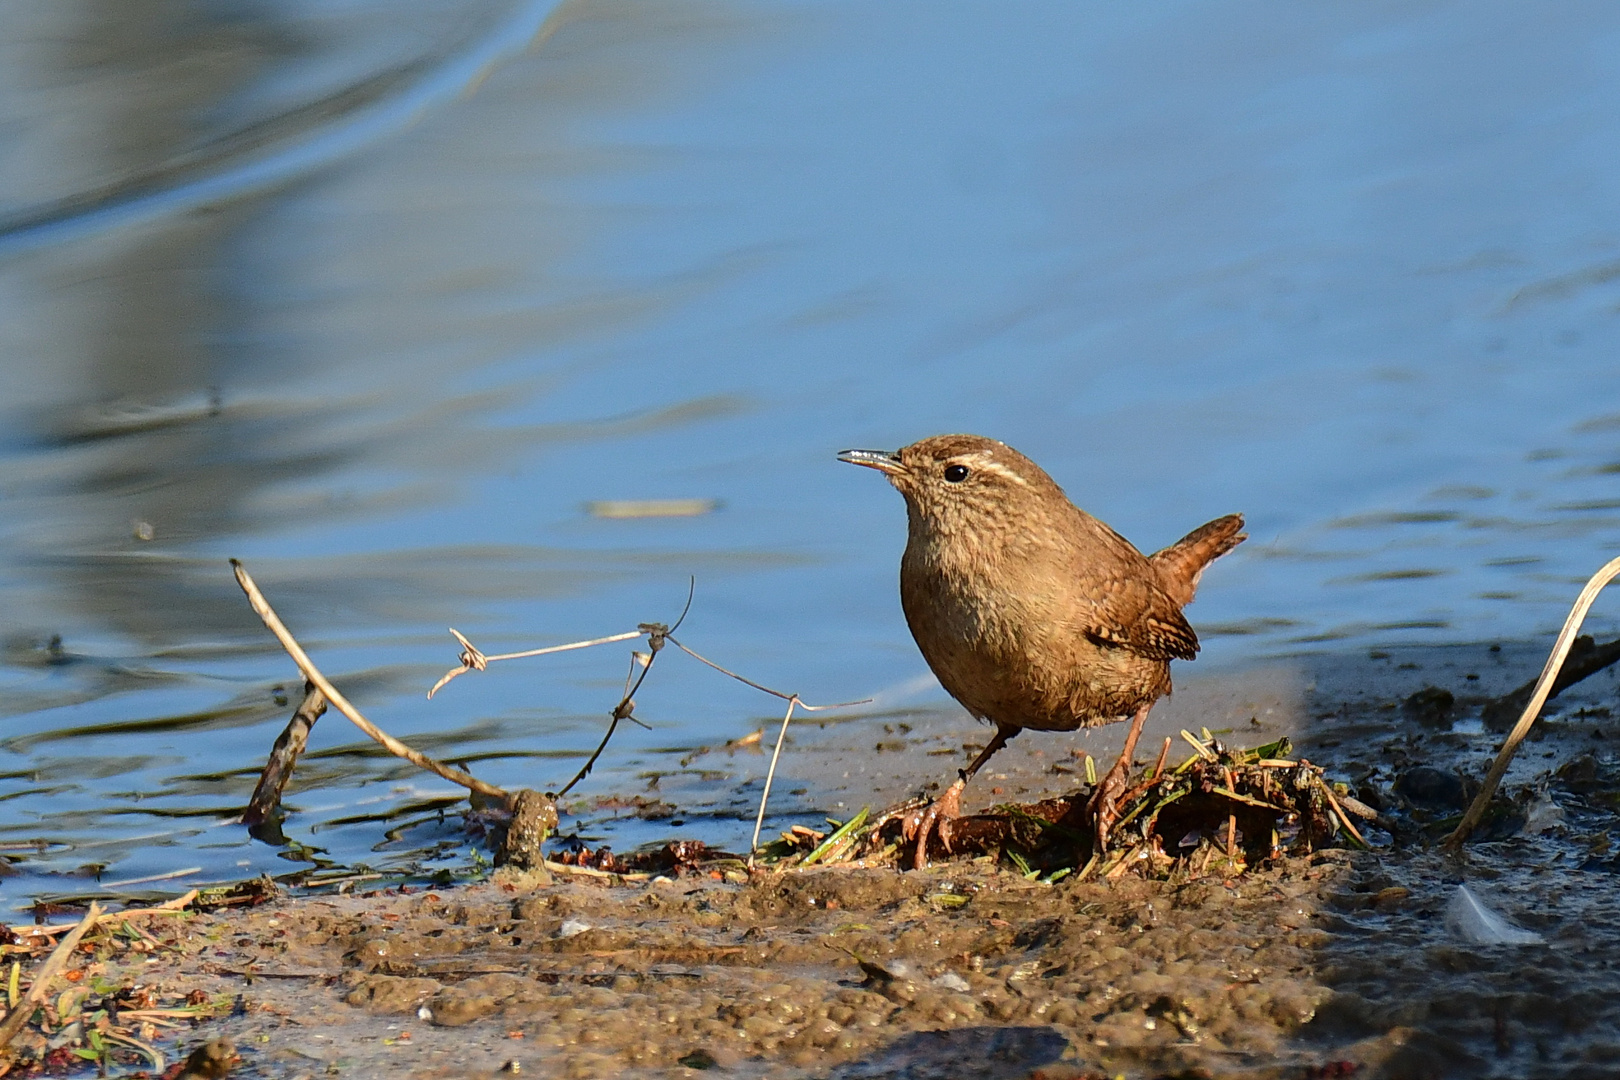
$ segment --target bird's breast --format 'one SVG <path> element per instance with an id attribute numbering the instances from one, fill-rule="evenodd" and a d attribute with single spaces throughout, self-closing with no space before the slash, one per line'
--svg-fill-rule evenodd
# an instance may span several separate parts
<path id="1" fill-rule="evenodd" d="M 901 563 L 901 606 L 921 653 L 946 690 L 976 716 L 1011 726 L 1067 731 L 1119 718 L 1168 690 L 1168 665 L 1094 641 L 1074 619 L 1076 585 L 1061 567 L 1039 558 L 1009 562 L 1006 552 L 978 552 L 976 557 L 963 558 L 956 552 L 912 543 Z"/>

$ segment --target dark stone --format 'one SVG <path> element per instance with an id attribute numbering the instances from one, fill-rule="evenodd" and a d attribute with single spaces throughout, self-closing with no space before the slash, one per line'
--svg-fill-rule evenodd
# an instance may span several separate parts
<path id="1" fill-rule="evenodd" d="M 1560 786 L 1569 791 L 1582 794 L 1589 793 L 1607 786 L 1600 779 L 1597 759 L 1592 753 L 1585 753 L 1567 762 L 1557 769 L 1556 774 Z"/>
<path id="2" fill-rule="evenodd" d="M 1463 810 L 1468 802 L 1463 781 L 1453 773 L 1427 766 L 1417 766 L 1403 772 L 1394 785 L 1395 793 L 1412 808 L 1431 813 L 1441 813 Z"/>
<path id="3" fill-rule="evenodd" d="M 1455 698 L 1451 692 L 1431 685 L 1425 687 L 1406 698 L 1402 705 L 1403 713 L 1425 726 L 1445 730 L 1451 729 Z"/>

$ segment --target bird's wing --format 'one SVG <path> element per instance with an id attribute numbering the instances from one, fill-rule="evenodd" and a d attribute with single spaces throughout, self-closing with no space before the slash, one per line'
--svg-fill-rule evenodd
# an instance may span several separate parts
<path id="1" fill-rule="evenodd" d="M 1082 632 L 1093 640 L 1128 649 L 1151 659 L 1194 659 L 1200 647 L 1197 638 L 1174 599 L 1163 590 L 1158 571 L 1133 545 L 1105 524 L 1081 512 L 1075 545 L 1069 551 L 1071 581 L 1078 586 L 1071 595 Z"/>
<path id="2" fill-rule="evenodd" d="M 1086 635 L 1104 643 L 1124 648 L 1153 659 L 1193 659 L 1199 651 L 1199 643 L 1195 633 L 1173 600 L 1153 584 L 1140 578 L 1113 577 L 1099 581 L 1095 590 L 1090 592 L 1090 603 L 1082 618 Z"/>

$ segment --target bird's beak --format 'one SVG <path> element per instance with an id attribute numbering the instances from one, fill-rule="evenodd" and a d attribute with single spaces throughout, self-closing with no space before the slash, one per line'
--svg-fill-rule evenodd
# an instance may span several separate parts
<path id="1" fill-rule="evenodd" d="M 903 474 L 907 471 L 897 453 L 869 450 L 850 449 L 841 452 L 836 456 L 840 461 L 875 469 L 889 475 Z"/>

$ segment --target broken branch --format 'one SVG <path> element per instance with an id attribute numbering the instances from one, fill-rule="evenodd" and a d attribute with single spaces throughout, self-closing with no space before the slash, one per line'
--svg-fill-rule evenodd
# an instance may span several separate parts
<path id="1" fill-rule="evenodd" d="M 320 688 L 306 680 L 304 699 L 275 743 L 243 817 L 243 823 L 252 828 L 265 822 L 278 806 L 285 787 L 300 756 L 306 746 L 310 730 L 327 708 L 327 700 Z"/>
<path id="2" fill-rule="evenodd" d="M 505 790 L 435 760 L 392 737 L 365 718 L 330 682 L 313 663 L 279 618 L 241 563 L 233 558 L 231 564 L 238 582 L 254 610 L 283 646 L 308 681 L 320 690 L 329 703 L 369 736 L 397 756 L 456 784 L 490 797 L 505 800 L 508 794 Z"/>

